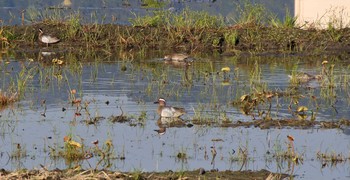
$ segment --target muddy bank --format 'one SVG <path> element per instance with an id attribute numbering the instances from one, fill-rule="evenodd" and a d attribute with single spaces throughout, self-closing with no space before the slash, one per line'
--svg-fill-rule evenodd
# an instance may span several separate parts
<path id="1" fill-rule="evenodd" d="M 47 33 L 59 38 L 60 42 L 51 46 L 50 48 L 71 48 L 75 49 L 79 47 L 84 48 L 100 48 L 111 51 L 115 48 L 129 50 L 161 49 L 165 50 L 191 53 L 196 52 L 218 52 L 224 55 L 235 55 L 243 53 L 254 54 L 284 53 L 301 54 L 327 54 L 350 53 L 350 28 L 340 29 L 317 30 L 313 29 L 305 30 L 297 28 L 283 28 L 256 26 L 240 26 L 216 28 L 170 27 L 134 27 L 108 24 L 102 25 L 93 24 L 72 26 L 72 24 L 63 22 L 42 22 L 24 26 L 4 26 L 0 35 L 2 44 L 2 48 L 13 48 L 19 50 L 23 50 L 34 49 L 47 46 L 38 41 L 38 29 L 41 28 Z"/>
<path id="2" fill-rule="evenodd" d="M 109 171 L 97 171 L 89 170 L 85 171 L 81 170 L 63 170 L 55 169 L 57 170 L 48 171 L 44 169 L 40 170 L 22 170 L 14 172 L 10 172 L 2 169 L 0 173 L 0 177 L 6 179 L 201 179 L 199 178 L 208 179 L 238 179 L 242 180 L 249 179 L 259 179 L 264 180 L 268 178 L 271 179 L 282 179 L 289 176 L 285 174 L 280 174 L 272 173 L 266 170 L 262 170 L 254 172 L 252 171 L 205 171 L 199 169 L 194 171 L 168 172 L 149 172 L 145 173 L 143 172 L 125 173 Z"/>

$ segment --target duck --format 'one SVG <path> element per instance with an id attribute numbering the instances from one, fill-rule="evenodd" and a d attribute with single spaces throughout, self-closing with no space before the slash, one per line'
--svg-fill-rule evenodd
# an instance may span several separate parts
<path id="1" fill-rule="evenodd" d="M 153 104 L 159 104 L 157 109 L 157 113 L 162 117 L 167 118 L 178 118 L 183 115 L 187 113 L 186 112 L 184 108 L 168 106 L 166 106 L 166 100 L 164 98 L 160 98 Z"/>
<path id="2" fill-rule="evenodd" d="M 165 55 L 164 58 L 164 60 L 169 61 L 187 62 L 191 62 L 191 59 L 189 55 L 181 53 L 176 53 L 169 55 Z"/>
<path id="3" fill-rule="evenodd" d="M 312 80 L 320 80 L 322 79 L 322 75 L 313 75 L 303 72 L 301 73 L 299 73 L 294 76 L 290 75 L 287 76 L 291 79 L 295 79 L 301 82 L 308 82 Z"/>
<path id="4" fill-rule="evenodd" d="M 40 27 L 39 30 L 39 37 L 38 37 L 40 41 L 44 43 L 45 43 L 48 47 L 50 43 L 51 44 L 57 43 L 61 40 L 56 37 L 49 35 L 44 34 L 43 30 Z"/>

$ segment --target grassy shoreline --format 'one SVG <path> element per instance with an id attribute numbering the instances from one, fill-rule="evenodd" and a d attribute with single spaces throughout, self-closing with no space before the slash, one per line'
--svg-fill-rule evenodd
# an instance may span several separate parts
<path id="1" fill-rule="evenodd" d="M 59 38 L 61 42 L 52 47 L 84 47 L 99 48 L 109 51 L 116 49 L 133 50 L 139 50 L 158 49 L 179 52 L 193 53 L 204 52 L 217 52 L 221 54 L 228 55 L 269 53 L 274 54 L 302 54 L 313 55 L 346 52 L 350 52 L 350 28 L 346 23 L 340 24 L 336 21 L 328 23 L 328 27 L 324 29 L 317 29 L 315 21 L 315 26 L 297 25 L 297 17 L 293 17 L 287 9 L 283 20 L 277 19 L 275 15 L 267 10 L 263 5 L 246 3 L 237 7 L 238 14 L 231 20 L 235 24 L 230 24 L 227 19 L 220 16 L 214 16 L 204 11 L 193 11 L 187 8 L 177 13 L 160 9 L 152 11 L 149 15 L 139 16 L 129 19 L 131 25 L 105 24 L 92 23 L 83 25 L 83 18 L 79 12 L 73 13 L 66 17 L 57 12 L 52 15 L 46 15 L 31 9 L 29 16 L 32 23 L 28 25 L 12 26 L 0 26 L 0 40 L 2 48 L 12 48 L 16 49 L 39 48 L 44 45 L 38 42 L 38 29 L 42 28 L 46 33 L 51 34 Z"/>
<path id="2" fill-rule="evenodd" d="M 282 179 L 287 177 L 290 175 L 279 173 L 273 173 L 269 171 L 263 169 L 259 171 L 220 171 L 214 170 L 206 172 L 202 170 L 186 171 L 181 171 L 175 172 L 171 171 L 163 172 L 142 172 L 137 171 L 128 173 L 124 173 L 117 171 L 110 171 L 102 170 L 98 171 L 90 170 L 79 170 L 73 169 L 61 170 L 57 169 L 49 171 L 44 168 L 40 170 L 21 170 L 14 172 L 10 172 L 2 169 L 0 172 L 0 177 L 7 179 L 139 179 L 137 180 L 146 179 L 209 179 L 250 179 Z"/>
<path id="3" fill-rule="evenodd" d="M 62 40 L 56 45 L 52 45 L 52 47 L 88 47 L 105 49 L 109 51 L 113 51 L 113 49 L 136 50 L 158 49 L 179 52 L 185 52 L 189 53 L 198 52 L 218 52 L 225 55 L 236 55 L 241 53 L 258 54 L 256 53 L 286 54 L 305 54 L 309 55 L 330 54 L 341 52 L 350 52 L 350 28 L 329 30 L 306 30 L 295 28 L 255 27 L 236 27 L 238 26 L 219 28 L 185 28 L 185 29 L 174 27 L 167 28 L 161 27 L 138 27 L 115 25 L 108 24 L 104 25 L 83 25 L 72 34 L 69 24 L 64 23 L 50 24 L 43 22 L 25 26 L 3 26 L 0 36 L 2 39 L 2 48 L 18 49 L 37 48 L 46 46 L 38 41 L 38 29 L 43 28 L 46 32 L 54 35 Z"/>

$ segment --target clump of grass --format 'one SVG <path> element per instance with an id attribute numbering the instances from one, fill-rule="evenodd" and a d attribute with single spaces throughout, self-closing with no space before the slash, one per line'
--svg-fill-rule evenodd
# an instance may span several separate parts
<path id="1" fill-rule="evenodd" d="M 184 28 L 184 27 L 188 28 L 192 27 L 201 29 L 202 28 L 215 28 L 222 27 L 224 24 L 223 18 L 219 16 L 214 16 L 204 11 L 195 11 L 188 9 L 190 8 L 186 8 L 179 13 L 175 13 L 171 11 L 165 10 L 154 11 L 153 14 L 144 16 L 137 16 L 135 13 L 135 18 L 129 20 L 133 26 L 152 27 L 177 27 Z"/>
<path id="2" fill-rule="evenodd" d="M 334 152 L 328 153 L 317 152 L 317 159 L 319 159 L 322 163 L 322 167 L 326 166 L 329 162 L 332 166 L 338 165 L 337 164 L 345 162 L 347 159 L 350 160 L 350 157 L 347 157 L 345 156 L 341 153 L 338 154 Z"/>
<path id="3" fill-rule="evenodd" d="M 18 96 L 17 92 L 13 93 L 2 92 L 0 88 L 0 108 L 3 107 L 7 106 L 17 101 L 18 100 Z"/>
<path id="4" fill-rule="evenodd" d="M 286 13 L 283 21 L 279 20 L 276 16 L 272 16 L 271 20 L 270 21 L 270 22 L 273 27 L 280 28 L 291 28 L 295 27 L 297 19 L 297 17 L 292 16 L 289 9 L 287 7 L 286 9 Z"/>
<path id="5" fill-rule="evenodd" d="M 75 162 L 83 160 L 85 157 L 85 145 L 82 143 L 77 142 L 73 140 L 72 139 L 71 135 L 64 137 L 64 146 L 63 150 L 59 151 L 60 158 L 61 157 L 62 157 L 68 162 Z"/>
<path id="6" fill-rule="evenodd" d="M 8 46 L 9 45 L 8 38 L 6 36 L 3 28 L 1 28 L 0 31 L 0 41 L 2 46 L 1 47 L 3 48 Z"/>
<path id="7" fill-rule="evenodd" d="M 142 177 L 143 171 L 138 169 L 134 169 L 133 173 L 132 171 L 131 174 L 132 179 L 137 180 L 143 179 L 143 175 Z"/>
<path id="8" fill-rule="evenodd" d="M 150 0 L 144 0 L 143 3 L 143 7 L 148 8 L 161 8 L 165 7 L 168 3 L 167 1 L 162 2 L 164 1 Z"/>
<path id="9" fill-rule="evenodd" d="M 237 25 L 245 27 L 258 27 L 262 25 L 266 22 L 267 22 L 268 12 L 266 8 L 261 4 L 249 3 L 251 2 L 246 1 L 242 4 L 244 5 L 239 5 L 238 4 L 237 9 L 239 13 L 238 18 L 233 21 L 235 21 Z"/>
<path id="10" fill-rule="evenodd" d="M 25 147 L 24 147 L 20 144 L 19 143 L 14 145 L 16 146 L 11 154 L 11 159 L 17 159 L 17 160 L 27 156 L 27 151 L 26 153 Z"/>
<path id="11" fill-rule="evenodd" d="M 249 159 L 248 152 L 248 151 L 247 147 L 239 147 L 237 154 L 233 149 L 233 153 L 230 153 L 230 161 L 233 162 L 241 162 L 242 164 L 242 168 L 243 166 L 243 165 L 247 163 Z"/>
<path id="12" fill-rule="evenodd" d="M 236 46 L 239 42 L 239 36 L 237 31 L 235 30 L 233 31 L 229 31 L 224 33 L 224 37 L 226 44 L 228 47 L 232 47 Z"/>
<path id="13" fill-rule="evenodd" d="M 348 17 L 347 11 L 345 7 L 332 7 L 327 11 L 325 15 L 329 16 L 328 17 L 328 22 L 327 24 L 329 29 L 331 27 L 335 29 L 342 29 L 350 26 L 350 22 L 346 20 L 348 20 L 347 16 Z"/>
<path id="14" fill-rule="evenodd" d="M 68 28 L 67 33 L 66 33 L 69 39 L 76 39 L 77 34 L 81 27 L 80 20 L 81 19 L 79 14 L 73 14 L 68 20 L 67 22 L 68 26 Z"/>
<path id="15" fill-rule="evenodd" d="M 275 148 L 275 152 L 274 156 L 278 159 L 288 160 L 292 162 L 293 162 L 293 166 L 295 164 L 297 165 L 301 163 L 302 165 L 303 161 L 303 157 L 295 151 L 294 144 L 294 137 L 290 135 L 288 135 L 287 138 L 287 143 L 286 141 L 287 146 L 287 150 L 283 150 L 283 149 L 280 144 L 275 144 L 274 146 Z"/>

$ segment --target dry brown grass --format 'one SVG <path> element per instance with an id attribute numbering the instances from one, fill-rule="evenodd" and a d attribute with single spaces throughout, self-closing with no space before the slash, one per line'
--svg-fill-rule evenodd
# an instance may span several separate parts
<path id="1" fill-rule="evenodd" d="M 18 98 L 17 93 L 10 93 L 2 92 L 0 89 L 0 107 L 3 107 L 11 104 L 16 101 L 17 101 Z"/>
<path id="2" fill-rule="evenodd" d="M 286 174 L 277 174 L 263 169 L 259 171 L 217 171 L 213 170 L 207 171 L 203 174 L 199 174 L 199 170 L 180 172 L 174 172 L 170 171 L 166 172 L 136 172 L 124 173 L 116 171 L 104 171 L 82 170 L 78 168 L 74 169 L 62 170 L 57 169 L 49 171 L 45 168 L 38 170 L 22 170 L 11 172 L 1 169 L 0 172 L 0 179 L 8 179 L 12 180 L 17 179 L 63 179 L 67 180 L 76 179 L 107 179 L 105 180 L 114 179 L 179 179 L 238 179 L 242 180 L 255 179 L 260 179 L 262 180 L 272 176 L 278 179 L 282 179 L 289 176 Z"/>

